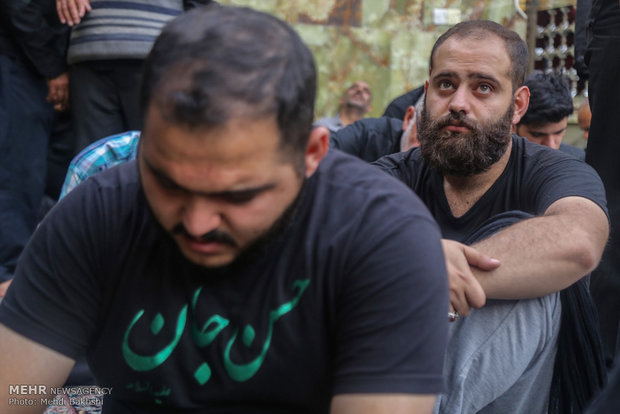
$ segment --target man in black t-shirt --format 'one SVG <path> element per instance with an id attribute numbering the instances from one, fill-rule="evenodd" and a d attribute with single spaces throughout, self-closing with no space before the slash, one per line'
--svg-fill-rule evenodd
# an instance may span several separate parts
<path id="1" fill-rule="evenodd" d="M 8 293 L 0 306 L 0 412 L 41 412 L 47 394 L 64 381 L 75 359 L 85 354 L 98 385 L 106 391 L 103 413 L 367 413 L 390 412 L 431 413 L 437 394 L 443 390 L 442 370 L 447 338 L 448 287 L 439 229 L 422 202 L 401 183 L 356 158 L 336 152 L 327 154 L 328 131 L 312 127 L 316 74 L 311 52 L 288 24 L 253 10 L 212 5 L 186 13 L 165 26 L 146 61 L 141 98 L 144 121 L 137 159 L 100 173 L 75 188 L 46 216 L 25 250 Z"/>
<path id="2" fill-rule="evenodd" d="M 457 24 L 439 38 L 431 53 L 429 73 L 418 132 L 420 148 L 384 157 L 377 162 L 384 170 L 403 181 L 423 200 L 442 229 L 449 279 L 453 322 L 451 329 L 446 363 L 447 393 L 441 396 L 437 409 L 440 413 L 530 413 L 581 412 L 586 401 L 601 384 L 587 375 L 600 373 L 601 359 L 581 371 L 582 355 L 595 355 L 597 348 L 576 349 L 575 353 L 565 352 L 567 348 L 580 346 L 571 342 L 572 331 L 586 336 L 596 323 L 582 323 L 581 315 L 592 303 L 579 280 L 596 266 L 606 243 L 608 231 L 604 191 L 600 179 L 588 165 L 563 153 L 511 136 L 511 124 L 516 124 L 527 109 L 529 93 L 523 81 L 527 65 L 527 46 L 517 34 L 496 23 L 485 21 L 471 21 Z M 560 298 L 557 292 L 574 284 L 584 296 L 580 306 Z M 595 332 L 582 343 L 594 346 L 599 338 Z M 557 408 L 565 403 L 569 409 Z M 554 365 L 557 345 L 558 359 Z"/>

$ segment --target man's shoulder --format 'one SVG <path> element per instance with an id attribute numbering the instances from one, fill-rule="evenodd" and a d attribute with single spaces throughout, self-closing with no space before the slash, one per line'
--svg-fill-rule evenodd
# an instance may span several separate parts
<path id="1" fill-rule="evenodd" d="M 589 167 L 584 163 L 578 163 L 574 162 L 580 159 L 562 150 L 558 150 L 529 141 L 525 138 L 517 135 L 513 135 L 513 150 L 511 156 L 514 159 L 519 159 L 527 164 L 533 162 L 547 164 L 562 162 L 565 162 L 570 165 L 574 165 L 578 166 L 582 164 L 585 168 Z"/>
<path id="2" fill-rule="evenodd" d="M 327 128 L 332 132 L 342 128 L 342 122 L 338 113 L 336 115 L 328 117 L 324 117 L 319 119 L 315 121 L 314 126 L 323 126 Z"/>
<path id="3" fill-rule="evenodd" d="M 140 131 L 129 131 L 123 133 L 107 137 L 97 141 L 88 146 L 77 155 L 72 161 L 69 167 L 63 187 L 61 191 L 61 198 L 83 181 L 92 176 L 117 165 L 127 162 L 136 158 L 140 135 Z"/>
<path id="4" fill-rule="evenodd" d="M 361 158 L 366 161 L 371 162 L 385 155 L 391 154 L 400 150 L 400 141 L 402 134 L 402 121 L 396 118 L 384 117 L 377 118 L 365 118 L 357 121 L 331 134 L 330 145 L 343 151 Z"/>
<path id="5" fill-rule="evenodd" d="M 368 131 L 368 133 L 372 133 L 385 136 L 392 136 L 394 131 L 401 131 L 402 129 L 403 121 L 397 118 L 383 116 L 376 118 L 364 118 L 356 121 L 337 132 L 336 135 L 340 135 L 354 129 Z"/>
<path id="6" fill-rule="evenodd" d="M 416 147 L 404 152 L 393 153 L 382 157 L 373 163 L 381 169 L 389 174 L 397 177 L 403 181 L 409 181 L 404 177 L 410 177 L 414 175 L 419 176 L 423 170 L 428 169 L 421 154 L 420 148 Z"/>
<path id="7" fill-rule="evenodd" d="M 84 181 L 81 185 L 77 186 L 67 194 L 64 198 L 68 198 L 75 193 L 78 198 L 87 199 L 91 199 L 96 198 L 98 203 L 119 205 L 124 203 L 130 205 L 135 202 L 135 197 L 141 190 L 137 162 L 136 160 L 131 160 L 126 162 L 116 165 L 97 174 Z"/>
<path id="8" fill-rule="evenodd" d="M 375 164 L 369 164 L 355 157 L 337 150 L 331 150 L 319 167 L 319 179 L 323 181 L 321 185 L 331 187 L 335 197 L 342 197 L 344 203 L 349 205 L 366 200 L 373 200 L 384 199 L 391 205 L 395 203 L 409 203 L 412 211 L 422 204 L 418 205 L 419 199 L 414 192 L 391 174 L 387 174 Z"/>
<path id="9" fill-rule="evenodd" d="M 88 146 L 83 150 L 72 160 L 70 169 L 78 169 L 82 171 L 88 171 L 95 170 L 99 171 L 135 158 L 137 153 L 137 148 L 140 136 L 140 131 L 128 131 L 123 133 L 107 137 L 99 140 Z"/>

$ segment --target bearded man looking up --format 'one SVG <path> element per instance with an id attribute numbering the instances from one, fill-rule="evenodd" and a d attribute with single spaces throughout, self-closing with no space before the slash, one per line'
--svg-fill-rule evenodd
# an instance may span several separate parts
<path id="1" fill-rule="evenodd" d="M 600 345 L 600 337 L 587 320 L 592 304 L 582 280 L 598 263 L 608 236 L 608 222 L 604 190 L 599 177 L 588 165 L 559 151 L 530 143 L 526 139 L 511 135 L 511 124 L 519 121 L 528 108 L 529 90 L 523 83 L 527 62 L 527 46 L 516 33 L 490 21 L 468 21 L 454 26 L 438 39 L 431 53 L 426 93 L 418 133 L 420 148 L 387 156 L 377 161 L 378 166 L 404 182 L 422 198 L 441 228 L 449 275 L 452 321 L 446 363 L 447 392 L 440 397 L 435 410 L 444 413 L 540 413 L 579 412 L 604 381 L 600 356 L 600 347 L 578 347 L 573 340 L 576 331 Z M 562 364 L 573 364 L 583 375 L 562 375 L 567 367 Z M 575 362 L 566 355 L 589 358 L 587 363 Z M 584 306 L 576 306 L 576 297 Z"/>

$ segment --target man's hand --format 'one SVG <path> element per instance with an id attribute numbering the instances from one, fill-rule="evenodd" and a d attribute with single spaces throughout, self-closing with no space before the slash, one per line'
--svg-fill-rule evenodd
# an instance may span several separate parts
<path id="1" fill-rule="evenodd" d="M 484 271 L 494 270 L 500 265 L 499 261 L 483 254 L 473 248 L 452 240 L 442 239 L 442 244 L 446 261 L 449 283 L 450 294 L 451 312 L 457 311 L 460 315 L 465 316 L 469 315 L 471 308 L 479 308 L 485 305 L 486 299 L 485 292 L 471 270 L 472 266 Z"/>
<path id="2" fill-rule="evenodd" d="M 80 23 L 81 19 L 86 13 L 91 11 L 90 0 L 56 0 L 56 6 L 58 15 L 60 22 L 69 26 L 72 26 Z"/>
<path id="3" fill-rule="evenodd" d="M 53 79 L 47 79 L 48 88 L 49 88 L 48 94 L 45 101 L 53 103 L 55 110 L 59 111 L 63 111 L 68 108 L 69 100 L 69 77 L 67 72 L 65 72 Z"/>
<path id="4" fill-rule="evenodd" d="M 1 283 L 0 284 L 0 298 L 4 297 L 6 294 L 8 288 L 12 281 L 12 279 Z"/>

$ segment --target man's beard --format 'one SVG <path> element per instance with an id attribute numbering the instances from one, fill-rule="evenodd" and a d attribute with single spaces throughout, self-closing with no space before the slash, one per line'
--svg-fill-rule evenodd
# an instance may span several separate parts
<path id="1" fill-rule="evenodd" d="M 469 177 L 486 171 L 503 156 L 511 139 L 511 123 L 514 111 L 514 101 L 510 106 L 502 118 L 495 122 L 488 124 L 481 124 L 475 121 L 467 119 L 463 112 L 452 112 L 448 115 L 439 119 L 433 120 L 428 113 L 425 101 L 418 129 L 418 135 L 421 153 L 426 163 L 443 175 Z M 442 128 L 452 124 L 469 128 L 469 132 L 442 131 Z"/>

